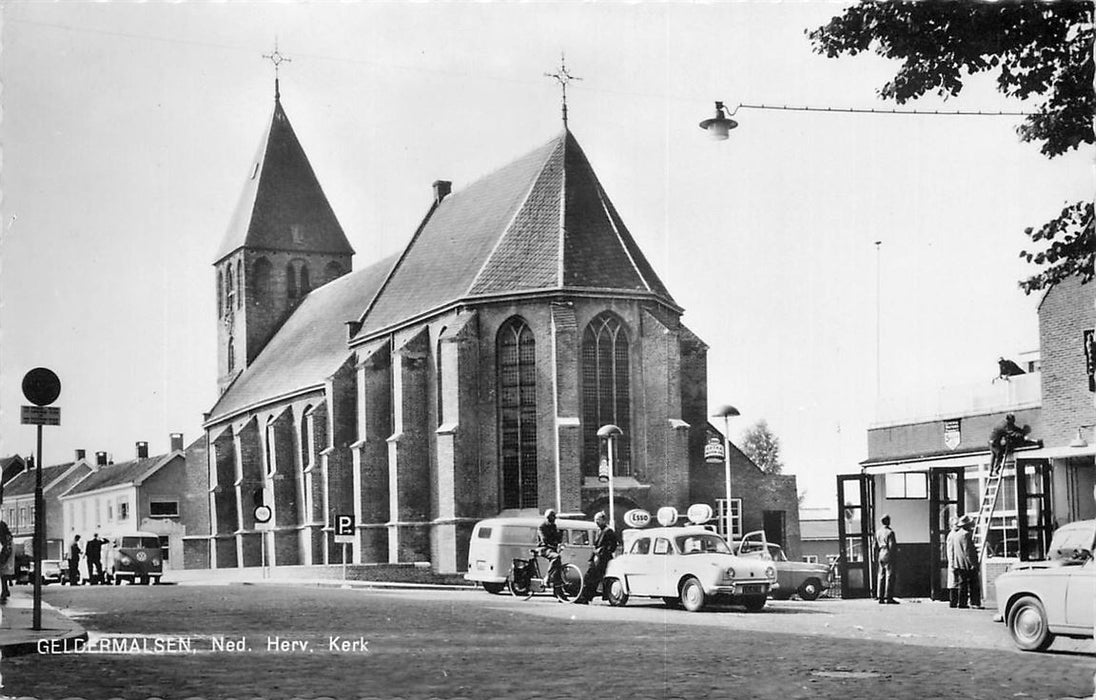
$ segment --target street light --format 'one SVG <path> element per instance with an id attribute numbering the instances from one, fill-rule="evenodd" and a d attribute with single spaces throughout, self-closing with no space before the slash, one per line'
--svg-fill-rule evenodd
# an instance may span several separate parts
<path id="1" fill-rule="evenodd" d="M 615 529 L 615 516 L 614 485 L 613 478 L 615 470 L 615 451 L 614 446 L 617 438 L 623 435 L 623 431 L 617 426 L 610 423 L 601 427 L 597 432 L 599 439 L 605 440 L 607 444 L 607 469 L 599 469 L 599 481 L 608 481 L 609 499 L 609 526 Z"/>
<path id="2" fill-rule="evenodd" d="M 737 127 L 738 123 L 724 114 L 725 107 L 723 101 L 715 101 L 716 114 L 714 118 L 706 119 L 699 123 L 700 128 L 706 130 L 712 139 L 717 140 L 727 140 L 729 136 L 729 131 Z"/>
<path id="3" fill-rule="evenodd" d="M 726 504 L 725 517 L 726 533 L 728 540 L 733 540 L 733 535 L 731 513 L 732 504 L 731 497 L 731 483 L 729 427 L 729 419 L 741 415 L 737 408 L 730 405 L 722 405 L 712 417 L 722 417 L 724 422 L 724 451 L 725 473 Z"/>

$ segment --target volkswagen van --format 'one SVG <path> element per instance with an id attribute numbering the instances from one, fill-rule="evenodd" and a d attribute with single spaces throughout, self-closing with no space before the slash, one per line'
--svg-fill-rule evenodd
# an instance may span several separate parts
<path id="1" fill-rule="evenodd" d="M 545 521 L 539 517 L 502 517 L 483 520 L 476 524 L 473 530 L 469 546 L 467 580 L 479 583 L 488 593 L 497 594 L 505 590 L 508 575 L 514 559 L 528 559 L 532 556 L 530 550 L 537 545 L 538 526 Z M 594 522 L 569 518 L 557 518 L 556 524 L 561 533 L 563 546 L 561 560 L 563 564 L 573 563 L 585 572 L 593 550 L 592 543 L 598 528 Z"/>
<path id="2" fill-rule="evenodd" d="M 130 583 L 139 583 L 146 585 L 151 581 L 158 584 L 163 573 L 162 550 L 159 536 L 155 533 L 138 531 L 131 531 L 107 536 L 107 542 L 103 547 L 102 556 L 107 574 L 116 586 L 124 579 Z"/>

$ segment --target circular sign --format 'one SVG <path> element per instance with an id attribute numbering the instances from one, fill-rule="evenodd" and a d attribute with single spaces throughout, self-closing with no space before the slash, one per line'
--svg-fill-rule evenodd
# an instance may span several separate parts
<path id="1" fill-rule="evenodd" d="M 260 505 L 255 508 L 254 513 L 254 517 L 257 523 L 265 523 L 269 522 L 272 516 L 272 511 L 270 507 L 265 505 Z"/>
<path id="2" fill-rule="evenodd" d="M 676 524 L 678 517 L 678 512 L 675 507 L 668 506 L 660 508 L 657 512 L 657 521 L 663 526 L 668 527 Z"/>
<path id="3" fill-rule="evenodd" d="M 648 511 L 641 509 L 633 509 L 626 512 L 623 517 L 625 524 L 633 528 L 642 528 L 647 526 L 650 522 L 651 516 Z"/>
<path id="4" fill-rule="evenodd" d="M 141 551 L 136 553 L 135 557 L 138 561 L 142 562 L 146 561 L 147 557 L 147 555 L 145 552 Z"/>
<path id="5" fill-rule="evenodd" d="M 688 519 L 693 523 L 699 525 L 706 523 L 713 517 L 713 510 L 710 505 L 703 503 L 697 503 L 690 506 L 687 512 Z"/>
<path id="6" fill-rule="evenodd" d="M 31 370 L 24 376 L 22 383 L 22 390 L 25 397 L 32 403 L 38 406 L 46 406 L 52 404 L 59 396 L 61 389 L 60 380 L 54 372 L 46 368 L 39 367 Z"/>
<path id="7" fill-rule="evenodd" d="M 725 460 L 725 450 L 723 442 L 717 436 L 710 436 L 704 450 L 705 462 L 709 464 L 722 464 Z"/>

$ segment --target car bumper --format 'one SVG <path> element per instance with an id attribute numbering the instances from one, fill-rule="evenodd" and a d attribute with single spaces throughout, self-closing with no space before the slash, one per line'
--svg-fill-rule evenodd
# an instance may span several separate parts
<path id="1" fill-rule="evenodd" d="M 706 591 L 709 595 L 728 596 L 735 597 L 747 595 L 768 595 L 774 586 L 768 583 L 748 582 L 736 582 L 732 584 L 719 584 Z"/>

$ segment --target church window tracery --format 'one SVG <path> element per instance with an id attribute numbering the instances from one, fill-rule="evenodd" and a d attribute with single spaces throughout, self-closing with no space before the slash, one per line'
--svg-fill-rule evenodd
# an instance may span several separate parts
<path id="1" fill-rule="evenodd" d="M 506 322 L 499 331 L 497 345 L 499 443 L 502 478 L 502 499 L 504 508 L 537 507 L 537 454 L 535 337 L 523 319 L 515 317 Z"/>
<path id="2" fill-rule="evenodd" d="M 597 476 L 600 459 L 600 446 L 597 430 L 603 426 L 611 423 L 622 429 L 624 436 L 617 443 L 615 475 L 631 475 L 630 448 L 631 428 L 629 341 L 626 329 L 618 317 L 610 313 L 603 313 L 591 321 L 584 334 L 582 348 L 582 387 L 583 469 L 586 476 Z"/>

